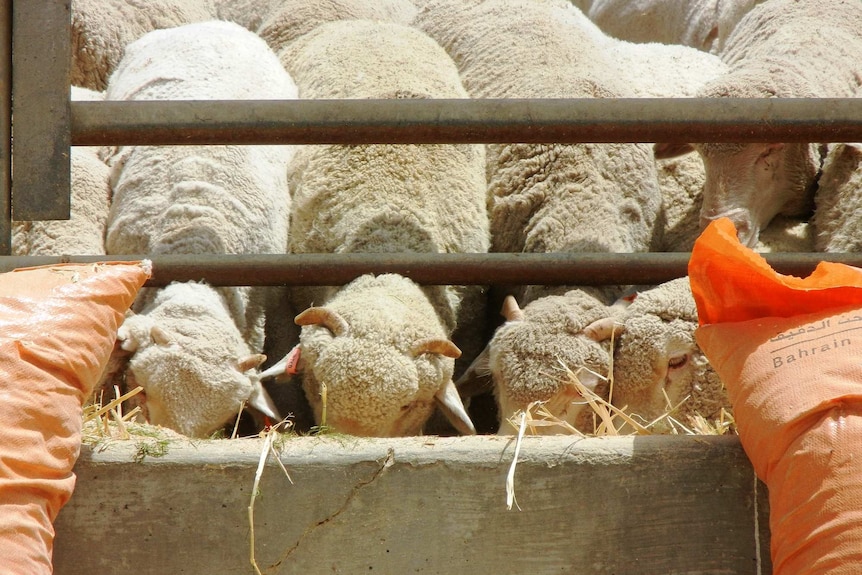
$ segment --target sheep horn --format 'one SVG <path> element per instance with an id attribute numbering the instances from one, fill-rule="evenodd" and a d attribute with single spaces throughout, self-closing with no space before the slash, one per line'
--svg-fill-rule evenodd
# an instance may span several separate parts
<path id="1" fill-rule="evenodd" d="M 602 318 L 593 322 L 583 329 L 584 334 L 591 339 L 599 343 L 607 340 L 612 337 L 617 338 L 625 331 L 625 325 L 615 322 L 613 318 Z"/>
<path id="2" fill-rule="evenodd" d="M 276 421 L 280 421 L 282 418 L 278 410 L 273 401 L 258 380 L 253 384 L 251 393 L 247 401 L 247 406 L 252 408 Z"/>
<path id="3" fill-rule="evenodd" d="M 253 354 L 237 360 L 237 369 L 242 373 L 255 368 L 262 364 L 266 359 L 266 355 L 262 354 Z"/>
<path id="4" fill-rule="evenodd" d="M 501 315 L 508 321 L 522 321 L 524 318 L 524 314 L 514 297 L 510 295 L 507 295 L 504 300 L 501 311 Z"/>
<path id="5" fill-rule="evenodd" d="M 434 353 L 456 359 L 461 356 L 461 351 L 454 343 L 446 339 L 429 338 L 420 340 L 412 345 L 409 351 L 411 357 L 417 357 L 424 353 Z"/>
<path id="6" fill-rule="evenodd" d="M 173 339 L 168 335 L 166 331 L 157 325 L 153 325 L 150 329 L 150 335 L 154 342 L 159 345 L 165 346 L 169 346 L 174 343 Z"/>
<path id="7" fill-rule="evenodd" d="M 296 316 L 295 323 L 300 326 L 313 325 L 320 325 L 328 329 L 337 337 L 346 334 L 349 330 L 349 325 L 343 317 L 334 311 L 324 307 L 311 307 Z"/>
<path id="8" fill-rule="evenodd" d="M 467 435 L 476 435 L 476 430 L 461 400 L 458 391 L 450 378 L 445 385 L 435 394 L 435 399 L 438 406 L 447 419 L 460 434 Z"/>

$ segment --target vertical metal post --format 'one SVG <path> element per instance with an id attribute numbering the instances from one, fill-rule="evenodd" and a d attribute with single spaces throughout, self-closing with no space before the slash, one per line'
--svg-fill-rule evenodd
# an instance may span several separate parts
<path id="1" fill-rule="evenodd" d="M 11 255 L 11 247 L 11 123 L 12 119 L 11 115 L 12 95 L 11 89 L 12 75 L 12 0 L 0 0 L 0 255 Z"/>
<path id="2" fill-rule="evenodd" d="M 70 0 L 15 0 L 12 15 L 12 80 L 13 90 L 14 140 L 12 192 L 12 215 L 15 220 L 61 220 L 70 218 L 70 97 L 71 21 Z"/>

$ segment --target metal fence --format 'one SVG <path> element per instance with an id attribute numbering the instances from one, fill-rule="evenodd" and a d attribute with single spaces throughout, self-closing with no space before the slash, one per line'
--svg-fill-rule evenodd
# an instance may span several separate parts
<path id="1" fill-rule="evenodd" d="M 65 261 L 136 260 L 147 256 L 12 257 L 11 252 L 11 220 L 68 219 L 70 206 L 70 145 L 195 144 L 285 144 L 583 142 L 651 142 L 862 141 L 862 99 L 706 99 L 364 100 L 294 101 L 69 102 L 70 28 L 70 0 L 15 0 L 0 1 L 0 270 Z M 154 256 L 154 274 L 148 285 L 163 285 L 173 280 L 202 279 L 218 285 L 340 285 L 363 273 L 397 272 L 425 284 L 565 284 L 656 283 L 685 275 L 688 253 L 616 254 L 358 254 Z M 862 254 L 769 254 L 766 259 L 781 272 L 804 276 L 822 259 L 862 266 Z M 12 154 L 12 114 L 16 119 Z"/>

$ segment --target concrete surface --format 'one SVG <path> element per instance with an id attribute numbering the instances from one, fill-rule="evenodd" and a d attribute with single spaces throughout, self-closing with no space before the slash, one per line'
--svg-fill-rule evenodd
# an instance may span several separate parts
<path id="1" fill-rule="evenodd" d="M 263 574 L 373 573 L 390 574 L 640 574 L 770 574 L 766 488 L 757 482 L 736 437 L 640 437 L 580 439 L 570 436 L 524 438 L 515 475 L 515 492 L 520 509 L 506 510 L 506 477 L 514 452 L 514 440 L 493 436 L 449 438 L 429 437 L 366 440 L 349 437 L 290 437 L 277 446 L 293 484 L 270 456 L 254 506 L 255 557 Z M 137 574 L 251 574 L 249 503 L 263 440 L 256 439 L 159 443 L 153 439 L 142 438 L 84 448 L 76 469 L 79 479 L 75 493 L 56 521 L 55 573 L 59 575 L 129 573 Z"/>

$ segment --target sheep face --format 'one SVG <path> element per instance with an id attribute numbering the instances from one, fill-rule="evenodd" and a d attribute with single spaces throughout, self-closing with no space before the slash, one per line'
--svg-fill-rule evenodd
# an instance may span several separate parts
<path id="1" fill-rule="evenodd" d="M 710 221 L 726 216 L 734 222 L 741 242 L 750 247 L 755 247 L 760 232 L 777 215 L 802 215 L 811 209 L 811 188 L 819 162 L 812 160 L 808 144 L 698 144 L 694 146 L 702 158 L 705 169 L 705 177 L 701 215 L 701 228 L 706 227 Z"/>
<path id="2" fill-rule="evenodd" d="M 257 367 L 263 360 L 264 356 L 254 355 L 243 358 L 221 358 L 214 364 L 183 351 L 181 343 L 166 342 L 158 343 L 154 342 L 141 350 L 130 360 L 127 380 L 143 387 L 146 398 L 143 405 L 146 418 L 152 424 L 169 428 L 191 437 L 206 438 L 238 415 L 243 406 L 250 398 L 254 389 L 261 386 L 254 373 L 246 373 L 246 369 Z"/>
<path id="3" fill-rule="evenodd" d="M 142 387 L 146 395 L 145 408 L 149 423 L 166 427 L 192 437 L 207 437 L 237 415 L 245 402 L 271 417 L 278 418 L 278 414 L 261 385 L 255 370 L 266 356 L 251 353 L 227 311 L 226 305 L 217 291 L 204 284 L 175 282 L 154 292 L 142 292 L 138 299 L 147 299 L 155 294 L 151 303 L 140 314 L 130 314 L 119 328 L 117 337 L 122 349 L 132 354 L 127 367 L 127 379 Z"/>
<path id="4" fill-rule="evenodd" d="M 442 335 L 445 333 L 422 291 L 408 280 L 392 275 L 376 277 L 366 276 L 349 285 L 326 307 L 312 307 L 297 316 L 296 323 L 303 326 L 300 337 L 302 384 L 318 423 L 351 435 L 389 437 L 419 434 L 436 405 L 462 433 L 476 433 L 452 383 L 454 359 L 460 356 L 460 350 Z M 394 285 L 400 292 L 389 291 Z"/>
<path id="5" fill-rule="evenodd" d="M 431 415 L 435 405 L 435 394 L 452 378 L 453 360 L 439 354 L 423 353 L 415 357 L 391 345 L 345 334 L 337 336 L 324 327 L 311 326 L 303 329 L 301 342 L 304 365 L 303 387 L 315 414 L 315 420 L 340 432 L 358 436 L 394 437 L 420 434 L 424 424 Z"/>
<path id="6" fill-rule="evenodd" d="M 690 394 L 702 367 L 702 356 L 694 340 L 693 332 L 696 325 L 684 320 L 677 319 L 666 322 L 654 315 L 640 315 L 627 319 L 614 359 L 614 385 L 612 403 L 646 423 L 652 422 L 669 411 Z"/>
<path id="7" fill-rule="evenodd" d="M 605 308 L 584 294 L 570 291 L 566 296 L 550 296 L 534 301 L 523 310 L 518 309 L 513 299 L 508 299 L 503 312 L 508 321 L 496 331 L 487 349 L 487 365 L 492 379 L 500 413 L 499 434 L 513 434 L 517 429 L 510 423 L 519 411 L 524 411 L 534 402 L 544 402 L 546 408 L 555 417 L 585 432 L 593 431 L 591 411 L 572 381 L 573 374 L 586 387 L 602 396 L 606 391 L 606 378 L 610 356 L 607 342 L 597 342 L 582 331 L 590 322 L 605 314 Z M 549 434 L 565 432 L 560 426 L 536 427 L 536 433 Z"/>

